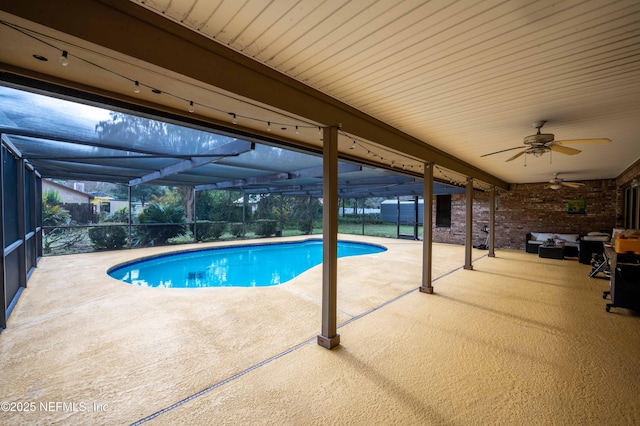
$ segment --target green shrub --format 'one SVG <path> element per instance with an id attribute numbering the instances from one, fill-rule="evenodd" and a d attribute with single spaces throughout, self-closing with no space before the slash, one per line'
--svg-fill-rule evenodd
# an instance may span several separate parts
<path id="1" fill-rule="evenodd" d="M 237 238 L 243 237 L 246 233 L 244 224 L 242 223 L 231 223 L 229 232 L 234 236 Z"/>
<path id="2" fill-rule="evenodd" d="M 313 231 L 313 219 L 303 219 L 298 222 L 298 228 L 302 233 L 306 235 L 310 235 Z"/>
<path id="3" fill-rule="evenodd" d="M 278 222 L 274 220 L 264 219 L 259 219 L 256 223 L 256 232 L 255 230 L 256 235 L 261 236 L 268 237 L 275 234 L 276 232 Z"/>
<path id="4" fill-rule="evenodd" d="M 206 241 L 220 238 L 224 233 L 226 231 L 227 223 L 223 221 L 197 221 L 196 234 L 196 241 Z M 193 225 L 191 225 L 191 230 L 193 233 Z"/>
<path id="5" fill-rule="evenodd" d="M 166 244 L 169 239 L 178 236 L 185 235 L 186 229 L 184 210 L 182 206 L 172 205 L 162 205 L 154 203 L 149 203 L 143 212 L 138 215 L 139 224 L 160 224 L 149 226 L 137 226 L 136 231 L 141 245 L 154 244 Z"/>
<path id="6" fill-rule="evenodd" d="M 129 215 L 128 208 L 124 207 L 125 208 L 121 208 L 110 214 L 108 216 L 104 221 L 104 222 L 127 223 L 129 222 Z"/>
<path id="7" fill-rule="evenodd" d="M 71 222 L 71 217 L 69 211 L 58 205 L 53 205 L 48 203 L 44 203 L 42 207 L 43 226 L 56 226 L 69 225 Z"/>
<path id="8" fill-rule="evenodd" d="M 97 250 L 113 250 L 123 248 L 127 243 L 127 232 L 123 226 L 105 225 L 94 227 L 87 230 L 93 246 Z"/>

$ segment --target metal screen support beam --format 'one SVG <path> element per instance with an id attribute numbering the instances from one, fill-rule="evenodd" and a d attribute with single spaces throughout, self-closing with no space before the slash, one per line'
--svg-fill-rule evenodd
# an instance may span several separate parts
<path id="1" fill-rule="evenodd" d="M 419 237 L 418 233 L 419 223 L 419 196 L 416 195 L 414 198 L 414 240 L 418 241 Z"/>
<path id="2" fill-rule="evenodd" d="M 0 253 L 0 330 L 5 329 L 7 325 L 7 308 L 10 301 L 7 301 L 5 271 L 6 265 L 4 253 Z M 4 232 L 4 212 L 5 208 L 4 195 L 3 196 L 5 186 L 4 177 L 4 173 L 0 173 L 0 244 L 2 248 L 6 247 Z M 3 135 L 0 131 L 0 164 L 4 164 L 4 157 L 7 152 L 3 149 L 4 145 L 4 140 Z"/>
<path id="3" fill-rule="evenodd" d="M 131 249 L 132 247 L 132 187 L 128 185 L 128 248 Z"/>
<path id="4" fill-rule="evenodd" d="M 488 257 L 495 257 L 494 245 L 495 243 L 495 235 L 494 231 L 495 225 L 495 212 L 496 192 L 496 188 L 492 186 L 490 193 L 490 201 L 489 234 L 489 248 Z"/>
<path id="5" fill-rule="evenodd" d="M 401 211 L 400 196 L 398 196 L 396 197 L 397 201 L 397 215 L 396 219 L 397 233 L 397 237 L 399 240 L 400 236 L 400 221 Z"/>
<path id="6" fill-rule="evenodd" d="M 433 203 L 433 164 L 425 163 L 424 166 L 423 223 L 423 248 L 422 271 L 422 283 L 418 290 L 423 293 L 433 294 L 432 277 L 432 231 L 433 215 L 432 211 Z"/>
<path id="7" fill-rule="evenodd" d="M 180 161 L 157 171 L 152 172 L 144 176 L 129 181 L 129 186 L 134 186 L 155 180 L 161 178 L 189 170 L 200 166 L 219 161 L 226 157 L 239 155 L 255 149 L 255 143 L 241 140 L 236 140 L 210 150 L 209 152 L 203 153 L 190 159 Z"/>
<path id="8" fill-rule="evenodd" d="M 473 221 L 473 216 L 472 212 L 473 208 L 473 178 L 469 177 L 468 176 L 466 186 L 466 218 L 465 251 L 465 260 L 464 269 L 471 270 L 473 269 L 472 262 L 472 252 L 473 242 L 472 238 L 473 226 L 472 219 Z"/>
<path id="9" fill-rule="evenodd" d="M 323 278 L 322 301 L 322 324 L 321 333 L 317 338 L 318 344 L 328 349 L 338 346 L 340 342 L 340 337 L 337 333 L 337 242 L 339 201 L 338 196 L 338 127 L 324 127 L 323 140 Z"/>
<path id="10" fill-rule="evenodd" d="M 362 235 L 365 235 L 365 199 L 363 199 L 362 204 Z"/>
<path id="11" fill-rule="evenodd" d="M 197 236 L 197 231 L 198 233 L 197 224 L 197 195 L 198 191 L 194 188 L 192 188 L 193 194 L 193 239 L 194 243 L 198 243 Z"/>

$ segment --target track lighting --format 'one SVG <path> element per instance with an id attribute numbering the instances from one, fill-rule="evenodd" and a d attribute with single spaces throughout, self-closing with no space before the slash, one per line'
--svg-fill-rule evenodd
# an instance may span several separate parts
<path id="1" fill-rule="evenodd" d="M 61 55 L 59 58 L 59 63 L 63 66 L 67 67 L 69 63 L 68 56 L 68 52 L 65 50 L 63 50 Z"/>

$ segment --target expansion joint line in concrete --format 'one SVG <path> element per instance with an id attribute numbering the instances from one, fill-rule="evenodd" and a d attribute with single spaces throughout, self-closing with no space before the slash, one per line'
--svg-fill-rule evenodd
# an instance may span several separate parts
<path id="1" fill-rule="evenodd" d="M 310 343 L 316 341 L 317 337 L 315 336 L 294 346 L 278 354 L 271 357 L 217 383 L 179 401 L 131 424 L 131 426 L 136 426 L 145 423 L 182 405 L 233 381 L 249 373 L 298 349 Z M 338 325 L 338 329 L 366 316 L 376 311 L 417 291 L 418 289 L 414 288 L 381 304 Z M 463 269 L 463 265 L 434 279 L 433 282 L 445 277 L 459 270 Z M 486 254 L 474 260 L 475 261 L 487 256 Z"/>

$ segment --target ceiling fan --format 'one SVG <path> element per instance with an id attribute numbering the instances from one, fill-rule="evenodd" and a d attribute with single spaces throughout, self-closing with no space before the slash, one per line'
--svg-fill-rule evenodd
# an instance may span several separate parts
<path id="1" fill-rule="evenodd" d="M 549 189 L 558 190 L 564 186 L 572 188 L 578 188 L 585 185 L 584 183 L 572 182 L 567 182 L 563 181 L 563 179 L 558 177 L 558 173 L 555 173 L 553 179 L 549 180 L 549 184 L 544 187 L 544 189 Z"/>
<path id="2" fill-rule="evenodd" d="M 564 146 L 572 144 L 604 144 L 612 142 L 608 138 L 589 139 L 555 140 L 553 134 L 543 133 L 540 130 L 546 122 L 545 120 L 532 122 L 532 126 L 537 129 L 537 134 L 524 137 L 524 144 L 529 146 L 505 161 L 508 162 L 516 159 L 524 154 L 531 154 L 538 158 L 548 151 L 553 151 L 568 155 L 575 155 L 582 151 Z M 481 157 L 492 155 L 516 149 L 520 149 L 523 147 L 519 146 L 483 155 Z"/>

